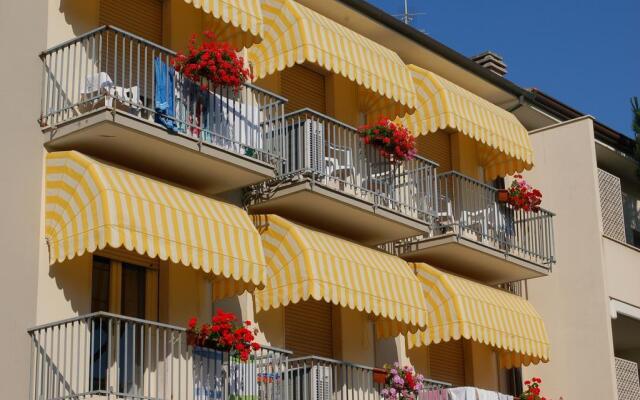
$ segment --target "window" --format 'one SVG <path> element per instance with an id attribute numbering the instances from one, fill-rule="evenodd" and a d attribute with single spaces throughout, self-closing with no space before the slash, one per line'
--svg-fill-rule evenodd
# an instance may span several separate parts
<path id="1" fill-rule="evenodd" d="M 125 262 L 110 257 L 94 256 L 92 270 L 91 312 L 103 311 L 139 319 L 155 319 L 155 309 L 147 305 L 157 305 L 157 268 L 138 264 L 151 264 L 142 258 L 139 263 Z M 91 327 L 92 359 L 91 390 L 107 390 L 107 378 L 111 367 L 115 368 L 120 377 L 118 391 L 122 393 L 132 393 L 142 384 L 141 379 L 144 368 L 144 347 L 136 344 L 142 343 L 143 335 L 140 325 L 125 321 L 117 325 L 109 316 L 92 319 Z M 121 259 L 127 259 L 125 254 Z M 112 365 L 108 365 L 111 358 Z M 117 365 L 112 364 L 116 360 Z"/>
<path id="2" fill-rule="evenodd" d="M 122 268 L 121 311 L 121 315 L 138 318 L 145 319 L 146 275 L 145 268 L 133 264 L 123 263 Z"/>
<path id="3" fill-rule="evenodd" d="M 110 272 L 110 260 L 103 257 L 93 256 L 92 283 L 91 312 L 105 311 L 109 311 Z"/>

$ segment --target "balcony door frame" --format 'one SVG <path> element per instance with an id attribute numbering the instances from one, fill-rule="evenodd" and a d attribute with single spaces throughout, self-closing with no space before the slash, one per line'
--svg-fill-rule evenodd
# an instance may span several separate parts
<path id="1" fill-rule="evenodd" d="M 108 303 L 108 310 L 102 310 L 113 314 L 122 315 L 123 279 L 124 263 L 145 270 L 144 279 L 144 316 L 137 315 L 132 317 L 156 322 L 158 318 L 159 300 L 158 290 L 159 286 L 159 275 L 158 260 L 119 250 L 107 249 L 97 252 L 92 255 L 109 260 Z M 124 357 L 123 353 L 124 349 L 111 346 L 112 352 L 111 357 L 112 365 L 98 366 L 98 369 L 104 368 L 109 370 L 109 376 L 107 382 L 119 382 L 118 387 L 103 388 L 109 391 L 114 390 L 119 393 L 126 393 L 137 389 L 136 383 L 126 381 L 121 368 L 115 367 L 116 353 L 120 351 L 120 358 Z M 136 332 L 124 332 L 125 327 L 121 326 L 121 332 L 112 332 L 112 337 L 106 339 L 122 346 L 124 335 L 131 339 Z M 149 372 L 146 367 L 142 366 L 144 374 L 145 381 Z M 102 389 L 102 383 L 98 383 L 98 389 Z M 92 258 L 92 282 L 93 278 L 93 256 Z M 129 366 L 131 371 L 133 366 Z"/>
<path id="2" fill-rule="evenodd" d="M 94 256 L 110 259 L 109 295 L 109 303 L 108 312 L 115 314 L 122 315 L 122 306 L 121 301 L 123 284 L 122 280 L 123 264 L 131 264 L 145 269 L 145 306 L 144 319 L 151 321 L 158 321 L 159 313 L 159 263 L 158 259 L 153 259 L 128 252 L 120 250 L 110 249 L 105 249 L 95 252 Z"/>

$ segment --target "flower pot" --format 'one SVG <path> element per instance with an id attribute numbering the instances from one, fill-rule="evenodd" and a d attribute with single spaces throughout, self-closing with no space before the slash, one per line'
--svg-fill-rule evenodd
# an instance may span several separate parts
<path id="1" fill-rule="evenodd" d="M 382 385 L 385 383 L 387 375 L 386 371 L 383 369 L 374 369 L 373 374 L 373 379 L 374 383 L 380 384 Z"/>
<path id="2" fill-rule="evenodd" d="M 496 193 L 496 201 L 500 203 L 507 203 L 509 198 L 508 191 L 504 189 L 498 189 Z"/>
<path id="3" fill-rule="evenodd" d="M 190 346 L 195 346 L 196 344 L 197 336 L 195 333 L 191 332 L 187 332 L 187 345 Z"/>

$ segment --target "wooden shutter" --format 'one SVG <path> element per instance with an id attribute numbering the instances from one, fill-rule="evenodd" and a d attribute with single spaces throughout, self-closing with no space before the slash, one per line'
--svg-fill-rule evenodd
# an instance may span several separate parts
<path id="1" fill-rule="evenodd" d="M 310 108 L 321 113 L 325 113 L 326 106 L 325 87 L 325 80 L 323 75 L 310 69 L 300 65 L 296 65 L 291 68 L 287 68 L 282 72 L 281 85 L 282 95 L 288 99 L 286 106 L 286 112 L 290 112 L 305 108 Z"/>
<path id="2" fill-rule="evenodd" d="M 443 131 L 437 131 L 437 132 L 419 136 L 416 141 L 416 146 L 419 155 L 436 162 L 439 164 L 438 173 L 446 172 L 452 170 L 450 134 Z"/>
<path id="3" fill-rule="evenodd" d="M 290 304 L 285 307 L 285 347 L 293 352 L 295 356 L 307 356 L 312 355 L 324 357 L 333 358 L 332 304 L 321 301 L 309 300 L 294 304 Z"/>
<path id="4" fill-rule="evenodd" d="M 429 345 L 428 349 L 429 353 L 430 377 L 433 379 L 450 383 L 455 386 L 465 386 L 464 340 L 453 340 L 452 341 Z"/>
<path id="5" fill-rule="evenodd" d="M 100 0 L 100 25 L 111 25 L 127 31 L 157 44 L 162 44 L 162 0 Z"/>

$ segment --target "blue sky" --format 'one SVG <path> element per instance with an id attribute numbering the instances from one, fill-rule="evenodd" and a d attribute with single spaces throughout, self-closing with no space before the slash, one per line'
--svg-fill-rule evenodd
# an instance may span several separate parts
<path id="1" fill-rule="evenodd" d="M 631 137 L 631 117 L 629 97 L 640 96 L 640 0 L 547 0 L 529 1 L 507 0 L 409 0 L 410 11 L 427 13 L 415 18 L 412 25 L 461 53 L 470 56 L 485 50 L 492 50 L 503 56 L 508 66 L 507 78 L 524 87 L 535 87 L 583 112 L 594 116 L 603 123 Z M 392 14 L 403 13 L 403 0 L 367 0 Z"/>

